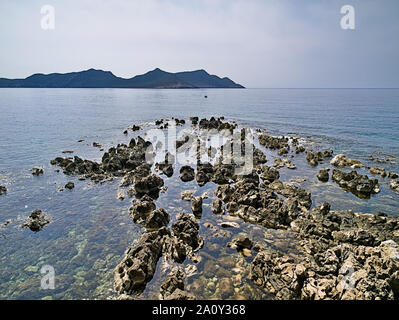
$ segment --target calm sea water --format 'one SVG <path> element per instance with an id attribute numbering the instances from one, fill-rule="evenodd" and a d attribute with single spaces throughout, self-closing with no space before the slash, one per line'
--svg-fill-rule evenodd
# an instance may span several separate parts
<path id="1" fill-rule="evenodd" d="M 100 142 L 105 148 L 130 140 L 131 136 L 125 137 L 122 132 L 129 125 L 147 123 L 161 118 L 174 117 L 179 118 L 221 116 L 236 120 L 240 125 L 266 129 L 269 133 L 300 136 L 316 142 L 320 148 L 332 148 L 336 154 L 342 153 L 371 165 L 383 167 L 399 173 L 398 164 L 373 164 L 366 159 L 371 155 L 382 158 L 388 155 L 399 157 L 399 90 L 302 89 L 169 90 L 68 89 L 0 89 L 0 184 L 7 187 L 8 193 L 0 197 L 0 223 L 10 220 L 10 225 L 0 227 L 0 299 L 51 299 L 105 298 L 112 295 L 112 270 L 121 259 L 124 251 L 143 231 L 131 221 L 128 215 L 129 200 L 121 201 L 116 199 L 119 181 L 115 181 L 102 185 L 92 185 L 57 172 L 48 162 L 66 150 L 72 150 L 81 157 L 96 160 L 101 158 L 102 152 L 91 146 L 93 142 Z M 302 169 L 312 177 L 303 186 L 311 190 L 314 204 L 327 200 L 333 203 L 333 209 L 351 209 L 368 212 L 382 211 L 392 215 L 398 215 L 399 198 L 388 188 L 388 181 L 381 180 L 381 193 L 368 200 L 361 200 L 342 190 L 333 183 L 321 184 L 314 178 L 315 171 L 304 165 Z M 41 209 L 50 215 L 52 222 L 38 234 L 19 227 L 33 209 Z M 190 208 L 178 201 L 180 190 L 171 188 L 167 195 L 161 196 L 157 203 L 172 212 Z M 46 264 L 52 265 L 56 271 L 56 286 L 54 290 L 40 289 L 40 268 Z M 249 285 L 245 292 L 245 298 L 268 298 Z M 73 180 L 76 186 L 73 191 L 58 192 L 58 188 Z M 30 169 L 37 166 L 43 167 L 46 174 L 33 178 Z M 215 246 L 225 247 L 225 240 L 214 240 L 213 248 L 205 249 L 204 256 L 215 250 Z M 282 169 L 282 180 L 301 175 Z M 263 230 L 253 228 L 251 234 L 266 237 Z M 144 296 L 155 297 L 155 291 L 148 290 Z M 215 222 L 213 216 L 205 214 L 205 219 Z M 176 178 L 172 178 L 171 185 L 180 183 Z"/>

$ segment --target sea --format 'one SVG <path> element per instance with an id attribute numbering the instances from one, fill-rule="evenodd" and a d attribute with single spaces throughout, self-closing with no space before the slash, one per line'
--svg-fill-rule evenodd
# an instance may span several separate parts
<path id="1" fill-rule="evenodd" d="M 120 143 L 127 143 L 133 137 L 144 135 L 143 131 L 123 133 L 125 129 L 135 124 L 144 128 L 151 127 L 156 119 L 173 117 L 187 120 L 194 115 L 203 118 L 224 116 L 226 120 L 236 121 L 239 126 L 262 130 L 271 135 L 298 137 L 317 150 L 333 149 L 334 155 L 342 153 L 369 166 L 383 167 L 388 171 L 399 173 L 399 89 L 134 89 L 76 89 L 0 88 L 0 185 L 7 187 L 7 193 L 0 196 L 0 299 L 111 299 L 116 297 L 113 287 L 113 270 L 121 260 L 126 249 L 136 241 L 144 231 L 130 219 L 128 211 L 131 199 L 119 200 L 116 196 L 119 190 L 120 179 L 102 184 L 91 183 L 59 172 L 49 162 L 56 157 L 77 155 L 81 158 L 100 161 L 104 152 L 93 146 L 93 141 L 101 144 L 105 150 Z M 225 237 L 214 236 L 204 222 L 218 225 L 222 218 L 214 216 L 210 209 L 211 198 L 203 203 L 205 208 L 199 233 L 206 239 L 204 247 L 199 253 L 201 260 L 197 265 L 187 261 L 182 265 L 191 272 L 186 285 L 200 299 L 224 298 L 229 299 L 268 299 L 273 297 L 252 283 L 246 273 L 253 256 L 244 257 L 225 245 L 238 233 L 249 234 L 265 244 L 286 252 L 298 252 L 292 240 L 294 235 L 287 231 L 269 230 L 240 221 L 238 230 L 228 230 Z M 317 169 L 329 166 L 328 161 L 317 168 L 311 168 L 304 159 L 305 155 L 299 155 L 292 160 L 298 162 L 296 170 L 281 169 L 281 181 L 304 179 L 300 185 L 312 192 L 313 206 L 329 201 L 333 210 L 350 210 L 373 213 L 382 212 L 392 216 L 399 216 L 399 196 L 389 188 L 389 179 L 378 176 L 381 192 L 368 199 L 361 199 L 342 189 L 335 182 L 321 183 L 316 178 Z M 190 212 L 190 205 L 180 199 L 181 190 L 195 189 L 198 195 L 206 191 L 212 194 L 212 184 L 199 188 L 194 181 L 182 184 L 176 173 L 167 181 L 168 189 L 157 201 L 157 205 L 165 208 L 174 220 L 178 212 Z M 20 227 L 34 209 L 41 209 L 50 217 L 51 223 L 38 233 Z M 166 261 L 158 265 L 157 272 L 139 299 L 158 299 L 160 284 L 169 266 Z M 231 294 L 221 293 L 218 280 L 226 277 L 232 279 Z M 42 284 L 50 265 L 56 278 L 52 288 Z M 70 180 L 76 185 L 73 190 L 59 191 Z M 44 175 L 33 176 L 31 170 L 35 167 L 43 168 Z M 271 164 L 275 155 L 265 152 Z M 362 168 L 359 173 L 372 175 Z M 68 155 L 62 151 L 74 151 Z M 370 156 L 381 161 L 370 160 Z"/>

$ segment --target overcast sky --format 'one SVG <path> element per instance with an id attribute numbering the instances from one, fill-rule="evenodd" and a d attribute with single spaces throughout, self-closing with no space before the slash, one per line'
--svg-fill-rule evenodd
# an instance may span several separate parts
<path id="1" fill-rule="evenodd" d="M 0 77 L 21 78 L 37 73 L 68 72 L 94 68 L 112 71 L 116 76 L 129 77 L 144 73 L 157 67 L 170 72 L 204 69 L 210 73 L 228 77 L 248 87 L 399 87 L 399 0 L 152 0 L 57 0 L 0 0 Z M 55 30 L 45 30 L 41 28 L 41 7 L 47 3 L 55 7 Z M 351 4 L 355 9 L 355 30 L 343 30 L 340 25 L 342 5 Z"/>

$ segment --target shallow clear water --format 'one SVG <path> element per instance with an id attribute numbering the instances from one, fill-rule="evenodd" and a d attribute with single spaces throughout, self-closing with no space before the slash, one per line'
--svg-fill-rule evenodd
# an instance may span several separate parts
<path id="1" fill-rule="evenodd" d="M 92 146 L 93 141 L 100 143 L 106 148 L 128 140 L 136 134 L 123 135 L 124 128 L 133 124 L 144 124 L 161 118 L 174 117 L 179 118 L 221 116 L 236 120 L 240 125 L 265 129 L 268 133 L 299 136 L 316 142 L 315 149 L 333 148 L 335 154 L 344 153 L 369 165 L 384 167 L 394 172 L 399 172 L 398 164 L 379 164 L 366 160 L 371 154 L 382 159 L 391 154 L 399 158 L 399 90 L 292 90 L 253 89 L 173 90 L 63 89 L 0 89 L 0 185 L 7 186 L 8 194 L 0 196 L 0 223 L 10 220 L 10 225 L 0 227 L 0 299 L 65 299 L 104 298 L 112 296 L 112 271 L 122 258 L 124 250 L 143 232 L 128 216 L 129 199 L 117 200 L 119 180 L 102 184 L 92 184 L 56 172 L 49 162 L 66 149 L 83 158 L 101 160 L 102 152 Z M 287 181 L 298 176 L 308 179 L 300 185 L 311 191 L 314 206 L 328 200 L 334 209 L 350 209 L 367 212 L 383 211 L 391 215 L 398 215 L 399 197 L 389 189 L 388 180 L 379 178 L 382 192 L 367 200 L 362 200 L 340 189 L 334 182 L 320 183 L 314 174 L 327 163 L 312 169 L 304 160 L 305 154 L 293 158 L 298 170 L 281 169 L 281 181 Z M 221 217 L 215 217 L 207 205 L 213 200 L 208 198 L 205 203 L 200 232 L 209 239 L 200 253 L 202 260 L 197 266 L 199 272 L 188 280 L 188 286 L 201 277 L 208 279 L 208 283 L 230 275 L 235 279 L 229 270 L 233 265 L 244 266 L 253 258 L 245 258 L 225 246 L 233 234 L 228 234 L 224 237 L 210 237 L 212 231 L 202 223 L 209 222 L 216 226 Z M 180 190 L 197 189 L 197 195 L 213 187 L 209 184 L 199 189 L 195 182 L 182 184 L 175 175 L 166 181 L 170 189 L 157 200 L 157 205 L 165 208 L 173 218 L 180 211 L 190 211 L 189 204 L 180 200 Z M 235 233 L 243 231 L 253 238 L 282 250 L 297 250 L 289 245 L 291 234 L 249 225 L 239 220 L 240 228 Z M 49 214 L 52 222 L 38 234 L 19 227 L 31 211 L 38 208 Z M 256 288 L 247 280 L 244 273 L 237 290 L 231 297 L 266 299 L 269 295 Z M 55 267 L 56 282 L 54 291 L 40 289 L 40 269 L 45 263 Z M 142 297 L 156 298 L 162 276 L 160 263 L 157 274 Z M 217 298 L 211 285 L 197 293 L 198 298 Z M 58 192 L 58 188 L 69 181 L 75 182 L 75 190 Z M 44 175 L 37 177 L 32 176 L 30 169 L 36 166 L 44 167 Z M 277 154 L 265 150 L 270 164 Z"/>

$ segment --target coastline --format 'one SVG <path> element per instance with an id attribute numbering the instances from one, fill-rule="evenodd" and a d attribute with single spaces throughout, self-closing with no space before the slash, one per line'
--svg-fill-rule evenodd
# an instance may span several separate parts
<path id="1" fill-rule="evenodd" d="M 146 257 L 153 257 L 153 270 L 144 272 L 144 280 L 130 279 L 135 290 L 148 283 L 144 297 L 158 297 L 161 283 L 179 283 L 179 291 L 173 295 L 176 288 L 160 292 L 163 298 L 190 297 L 190 294 L 197 298 L 236 298 L 257 299 L 278 298 L 287 299 L 348 298 L 349 290 L 354 298 L 363 299 L 370 297 L 393 298 L 393 290 L 381 285 L 372 292 L 360 288 L 335 292 L 325 289 L 334 283 L 342 285 L 341 281 L 347 274 L 337 275 L 337 271 L 348 264 L 347 259 L 342 260 L 342 256 L 351 256 L 353 275 L 365 274 L 365 265 L 359 266 L 358 256 L 352 254 L 357 250 L 364 250 L 362 261 L 367 261 L 371 249 L 381 254 L 398 249 L 389 240 L 397 241 L 397 218 L 390 218 L 383 215 L 360 215 L 350 211 L 338 212 L 331 209 L 325 204 L 316 206 L 309 203 L 310 197 L 298 178 L 285 181 L 285 171 L 293 171 L 300 176 L 301 165 L 296 169 L 284 168 L 289 162 L 271 161 L 270 152 L 276 155 L 275 159 L 286 158 L 297 164 L 304 160 L 307 166 L 314 158 L 314 152 L 307 161 L 297 156 L 306 151 L 298 148 L 302 145 L 297 138 L 275 138 L 260 131 L 251 130 L 257 136 L 261 135 L 268 162 L 261 164 L 264 160 L 261 152 L 257 153 L 260 173 L 242 178 L 231 176 L 233 190 L 226 189 L 226 183 L 222 178 L 228 173 L 223 169 L 223 174 L 210 179 L 220 183 L 209 182 L 204 184 L 206 191 L 197 184 L 206 181 L 209 170 L 205 167 L 200 170 L 193 164 L 195 174 L 188 170 L 189 181 L 177 186 L 170 185 L 169 179 L 162 172 L 167 173 L 167 168 L 158 166 L 158 171 L 153 171 L 155 181 L 144 181 L 140 190 L 148 191 L 148 184 L 160 191 L 165 186 L 155 176 L 161 177 L 167 187 L 165 194 L 172 193 L 171 198 L 162 199 L 169 221 L 156 218 L 161 206 L 155 199 L 144 199 L 153 210 L 152 200 L 156 202 L 157 214 L 152 211 L 140 212 L 142 196 L 132 202 L 129 215 L 137 221 L 144 219 L 141 223 L 147 224 L 147 214 L 153 214 L 150 221 L 157 221 L 155 227 L 159 230 L 146 233 L 144 228 L 138 244 L 133 245 L 131 251 L 141 247 Z M 124 181 L 136 186 L 135 176 L 118 178 L 129 174 L 110 169 L 110 180 Z M 177 218 L 177 212 L 184 211 L 193 218 L 199 204 L 204 211 L 199 219 L 190 221 L 183 217 Z M 332 268 L 324 271 L 314 258 L 330 259 L 336 254 Z M 187 187 L 196 189 L 194 196 L 185 201 L 176 199 Z M 288 284 L 279 282 L 282 287 L 275 287 L 275 281 L 282 281 L 281 272 L 291 274 L 288 287 L 293 286 L 289 291 L 285 290 Z M 333 159 L 331 154 L 318 158 L 317 168 L 325 167 Z M 182 266 L 175 262 L 176 252 L 186 252 L 187 260 Z M 272 202 L 266 205 L 245 198 L 249 190 L 256 200 L 258 196 Z M 160 242 L 159 249 L 155 253 L 145 245 L 145 237 L 150 237 L 152 246 L 156 242 Z M 183 242 L 179 251 L 171 245 L 177 239 L 190 239 L 187 243 Z M 122 191 L 125 204 L 130 190 L 119 186 L 116 198 Z M 187 237 L 180 238 L 177 225 L 181 224 L 184 230 L 187 222 Z M 169 210 L 171 199 L 183 205 L 182 209 Z M 67 179 L 74 180 L 80 175 L 73 169 Z M 65 171 L 71 162 L 64 163 L 59 159 L 53 164 L 60 164 Z M 322 279 L 323 287 L 313 286 L 316 278 Z M 109 155 L 120 149 L 122 156 L 128 146 L 121 145 Z M 343 227 L 336 222 L 344 216 L 347 225 Z M 134 262 L 136 270 L 141 270 L 143 261 Z M 266 241 L 265 232 L 272 233 L 271 243 Z M 86 179 L 98 180 L 98 173 L 90 177 L 90 170 Z M 117 289 L 120 274 L 129 274 L 115 271 Z M 129 258 L 128 254 L 118 266 L 125 266 Z M 213 213 L 223 207 L 226 212 L 222 215 Z M 304 256 L 314 260 L 308 264 L 303 263 Z M 231 130 L 236 124 L 227 122 L 226 128 Z M 232 191 L 238 197 L 229 201 L 229 195 Z M 204 244 L 194 247 L 188 244 L 201 242 L 201 237 Z M 396 279 L 384 278 L 386 283 L 395 283 Z M 159 275 L 160 269 L 164 270 L 160 273 L 171 275 L 168 279 Z M 372 261 L 368 263 L 375 268 L 380 262 Z M 280 271 L 281 261 L 285 261 L 285 269 Z M 283 177 L 273 180 L 280 170 Z M 254 181 L 259 181 L 266 186 L 260 188 Z M 265 210 L 259 217 L 257 213 L 262 206 Z M 376 282 L 369 270 L 367 277 Z M 265 270 L 275 270 L 271 274 L 265 275 Z M 140 151 L 136 139 L 133 147 Z M 186 284 L 185 291 L 181 289 L 181 282 Z M 212 256 L 217 252 L 223 252 L 222 256 Z M 355 165 L 346 158 L 346 165 Z M 209 122 L 204 122 L 203 128 L 210 126 Z M 174 176 L 181 170 L 176 166 Z M 141 128 L 134 133 L 144 134 Z M 172 232 L 166 230 L 171 224 Z M 177 270 L 172 267 L 180 267 L 184 270 Z M 121 276 L 122 284 L 127 279 Z M 255 148 L 261 148 L 262 144 L 257 144 Z M 149 178 L 147 173 L 141 178 Z M 222 222 L 230 227 L 222 227 Z M 390 260 L 389 255 L 382 258 Z M 204 275 L 213 275 L 209 279 Z M 80 161 L 75 158 L 72 163 Z M 191 126 L 187 118 L 187 126 Z M 258 209 L 254 212 L 250 207 Z"/>

